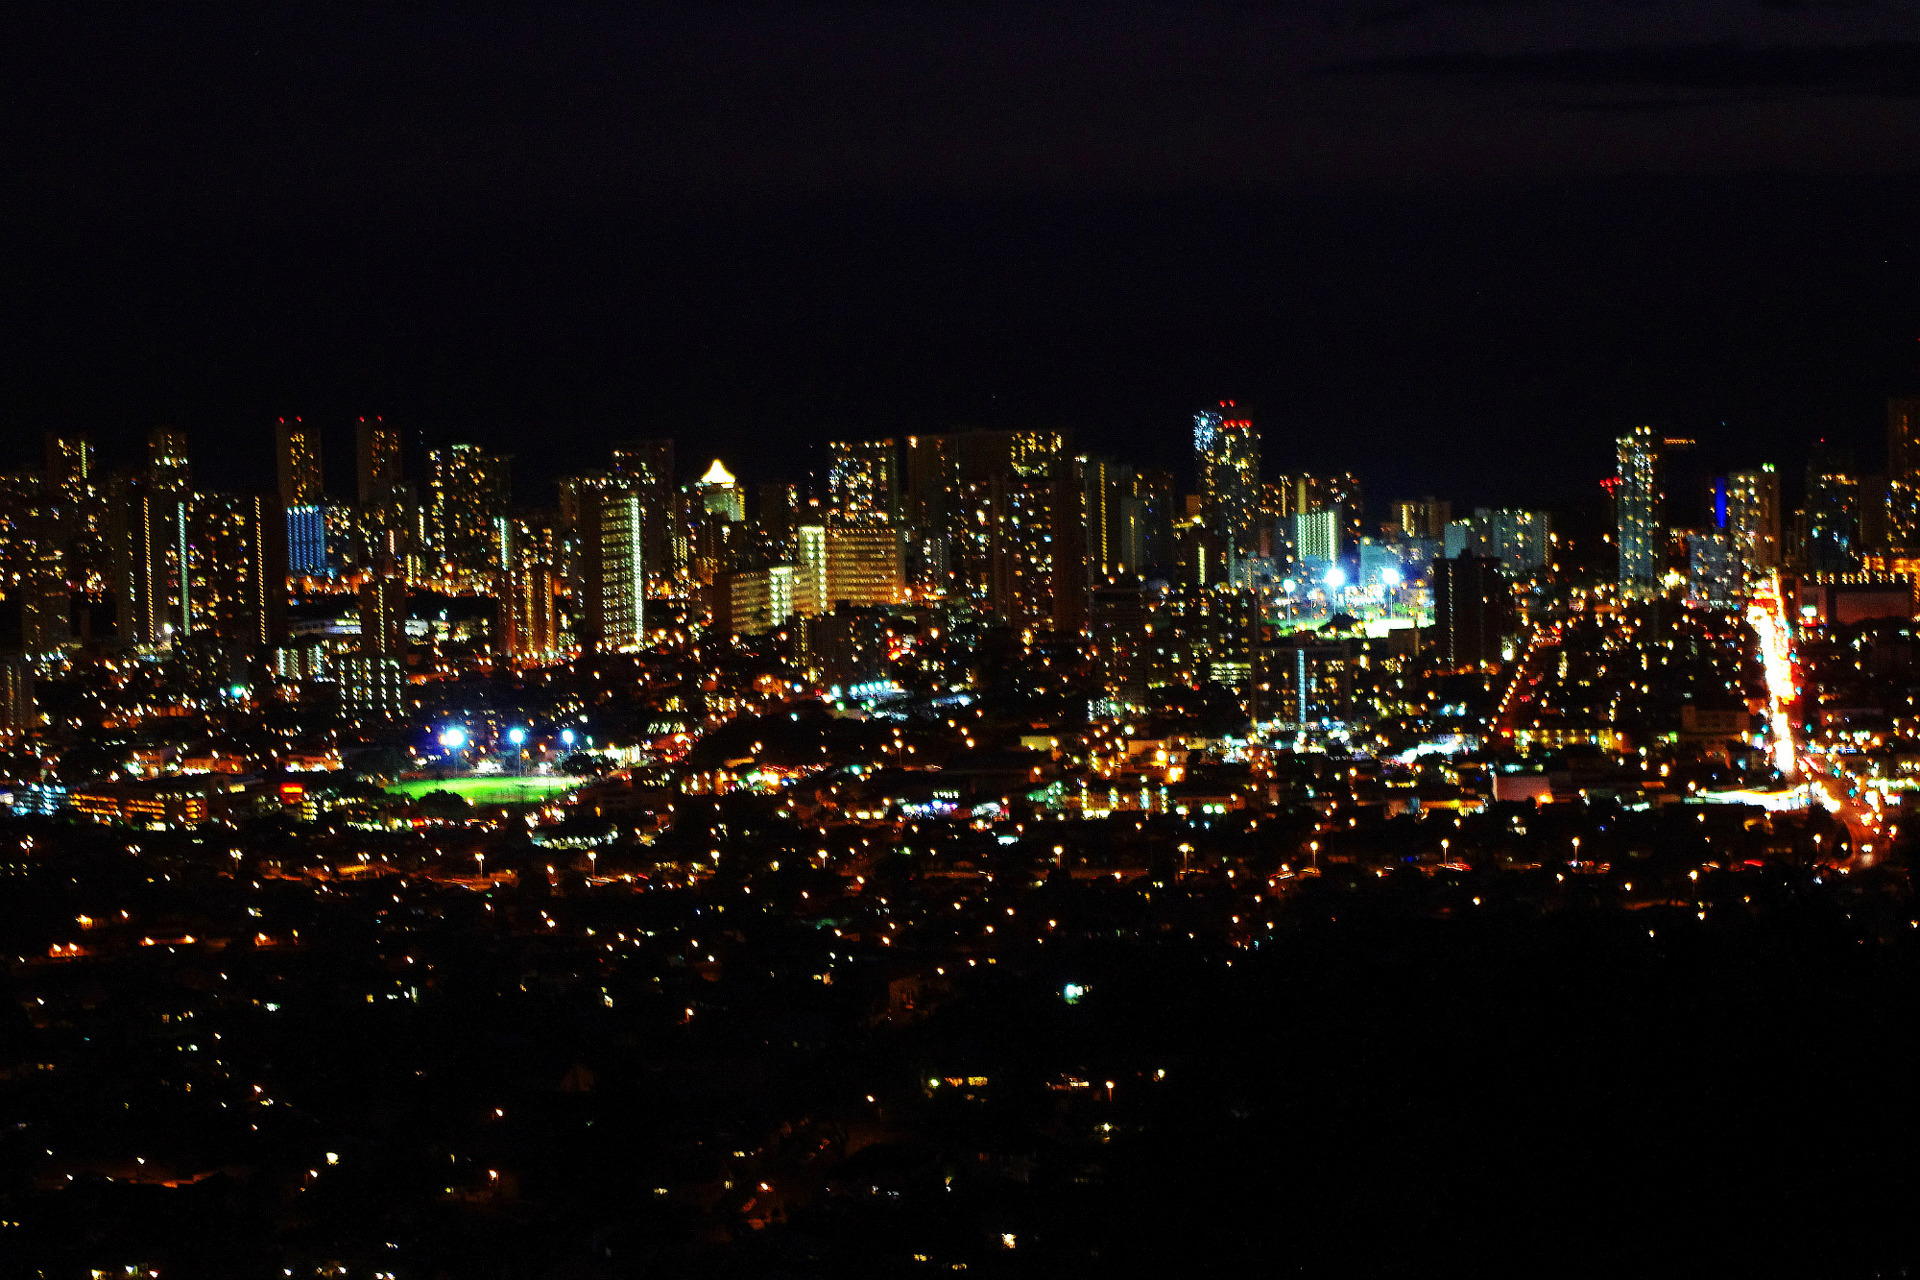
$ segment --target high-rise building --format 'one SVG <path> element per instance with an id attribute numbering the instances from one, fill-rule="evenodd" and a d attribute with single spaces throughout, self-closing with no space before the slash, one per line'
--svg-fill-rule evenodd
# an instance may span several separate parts
<path id="1" fill-rule="evenodd" d="M 121 644 L 131 648 L 154 649 L 166 646 L 176 634 L 184 634 L 191 626 L 190 579 L 181 569 L 188 563 L 187 503 L 183 494 L 163 490 L 146 473 L 124 473 L 114 478 L 109 529 L 118 613 L 117 633 Z"/>
<path id="2" fill-rule="evenodd" d="M 1194 416 L 1194 448 L 1202 517 L 1210 531 L 1232 541 L 1232 556 L 1252 555 L 1259 542 L 1258 530 L 1262 500 L 1260 469 L 1260 438 L 1251 421 L 1238 415 L 1233 401 L 1220 401 L 1218 408 L 1201 411 Z"/>
<path id="3" fill-rule="evenodd" d="M 407 591 L 404 582 L 393 576 L 373 576 L 360 585 L 357 596 L 360 631 L 358 650 L 361 655 L 396 657 L 405 652 L 406 640 Z"/>
<path id="4" fill-rule="evenodd" d="M 1024 626 L 1049 623 L 1075 630 L 1084 625 L 1087 575 L 1084 478 L 1076 473 L 1063 433 L 1051 430 L 972 430 L 937 436 L 907 438 L 904 513 L 914 532 L 915 561 L 924 576 L 933 565 L 938 578 L 915 580 L 918 592 L 944 597 L 948 605 Z"/>
<path id="5" fill-rule="evenodd" d="M 198 496 L 191 506 L 191 599 L 195 632 L 205 632 L 223 649 L 242 651 L 269 649 L 285 642 L 288 563 L 286 517 L 276 494 L 264 493 L 212 494 Z"/>
<path id="6" fill-rule="evenodd" d="M 1888 400 L 1887 411 L 1888 540 L 1893 551 L 1903 553 L 1920 552 L 1920 397 L 1895 397 Z"/>
<path id="7" fill-rule="evenodd" d="M 893 439 L 866 441 L 838 441 L 830 443 L 829 494 L 833 511 L 848 516 L 882 515 L 891 518 L 898 515 L 899 491 L 896 443 Z"/>
<path id="8" fill-rule="evenodd" d="M 1456 668 L 1500 661 L 1510 613 L 1510 597 L 1497 559 L 1466 554 L 1457 557 L 1436 559 L 1432 567 L 1435 644 L 1443 662 Z"/>
<path id="9" fill-rule="evenodd" d="M 148 450 L 148 472 L 155 487 L 161 492 L 179 495 L 191 494 L 192 488 L 192 476 L 185 432 L 174 428 L 156 427 L 149 433 Z"/>
<path id="10" fill-rule="evenodd" d="M 1394 520 L 1404 538 L 1434 540 L 1442 538 L 1445 528 L 1451 520 L 1451 503 L 1428 496 L 1421 499 L 1400 501 L 1394 505 Z"/>
<path id="11" fill-rule="evenodd" d="M 744 494 L 734 477 L 717 458 L 693 487 L 701 508 L 706 514 L 716 516 L 730 523 L 740 523 L 745 521 Z"/>
<path id="12" fill-rule="evenodd" d="M 795 529 L 793 552 L 795 571 L 793 587 L 795 611 L 804 616 L 823 614 L 831 610 L 833 604 L 830 587 L 828 543 L 828 531 L 826 525 L 804 524 Z"/>
<path id="13" fill-rule="evenodd" d="M 426 543 L 421 526 L 423 515 L 403 477 L 401 435 L 397 429 L 378 416 L 360 418 L 356 425 L 356 474 L 359 509 L 355 556 L 359 563 L 373 573 L 412 572 L 420 567 L 421 554 Z"/>
<path id="14" fill-rule="evenodd" d="M 1074 461 L 1080 476 L 1088 572 L 1096 584 L 1116 575 L 1141 572 L 1145 565 L 1145 535 L 1144 504 L 1137 495 L 1137 480 L 1133 468 L 1108 458 L 1084 455 Z"/>
<path id="15" fill-rule="evenodd" d="M 784 482 L 767 482 L 756 486 L 755 535 L 760 553 L 772 560 L 784 560 L 790 555 L 793 532 L 799 518 L 800 504 L 798 486 Z"/>
<path id="16" fill-rule="evenodd" d="M 638 493 L 643 503 L 643 558 L 649 595 L 661 596 L 673 593 L 676 577 L 674 512 L 675 442 L 667 438 L 622 441 L 613 448 L 611 481 L 615 487 Z"/>
<path id="17" fill-rule="evenodd" d="M 1337 563 L 1344 549 L 1341 537 L 1342 529 L 1338 508 L 1325 507 L 1314 510 L 1298 511 L 1293 517 L 1293 550 L 1297 560 L 1316 569 L 1325 570 Z"/>
<path id="18" fill-rule="evenodd" d="M 1859 477 L 1853 471 L 1851 452 L 1821 440 L 1811 450 L 1806 472 L 1802 558 L 1806 570 L 1816 573 L 1847 573 L 1859 569 L 1861 509 Z"/>
<path id="19" fill-rule="evenodd" d="M 645 620 L 646 574 L 644 556 L 645 534 L 645 506 L 640 494 L 629 492 L 602 492 L 599 502 L 599 532 L 598 611 L 601 629 L 595 639 L 602 648 L 615 651 L 642 649 L 646 643 Z"/>
<path id="20" fill-rule="evenodd" d="M 1146 647 L 1150 639 L 1148 628 L 1148 604 L 1141 581 L 1135 576 L 1095 586 L 1091 594 L 1089 613 L 1091 637 L 1103 665 L 1109 713 L 1117 714 L 1126 709 L 1146 705 Z"/>
<path id="21" fill-rule="evenodd" d="M 1726 531 L 1716 529 L 1705 531 L 1691 531 L 1686 534 L 1688 598 L 1696 604 L 1716 608 L 1733 608 L 1740 602 L 1743 583 L 1733 535 Z"/>
<path id="22" fill-rule="evenodd" d="M 282 503 L 289 511 L 302 506 L 318 506 L 323 500 L 321 439 L 318 432 L 297 416 L 293 419 L 279 418 L 276 428 L 276 454 L 279 491 Z"/>
<path id="23" fill-rule="evenodd" d="M 523 662 L 544 660 L 558 654 L 563 644 L 558 600 L 560 583 L 560 533 L 548 523 L 514 519 L 509 526 L 506 556 L 508 567 L 504 577 L 500 610 L 502 649 L 510 659 Z"/>
<path id="24" fill-rule="evenodd" d="M 77 508 L 96 492 L 94 471 L 96 466 L 95 447 L 90 437 L 81 433 L 63 434 L 49 432 L 45 438 L 45 478 L 55 500 L 64 507 Z"/>
<path id="25" fill-rule="evenodd" d="M 1141 541 L 1141 564 L 1148 566 L 1170 564 L 1176 557 L 1173 536 L 1176 488 L 1172 472 L 1166 468 L 1148 467 L 1136 470 L 1134 494 L 1137 501 Z"/>
<path id="26" fill-rule="evenodd" d="M 34 678 L 31 664 L 21 651 L 0 651 L 0 738 L 17 738 L 30 732 L 38 723 L 38 713 L 34 693 Z"/>
<path id="27" fill-rule="evenodd" d="M 885 517 L 830 517 L 825 532 L 827 594 L 832 603 L 846 602 L 860 606 L 892 605 L 902 603 L 906 594 L 904 529 Z"/>
<path id="28" fill-rule="evenodd" d="M 1296 633 L 1275 643 L 1256 646 L 1252 655 L 1248 700 L 1250 713 L 1255 721 L 1295 727 L 1336 724 L 1350 718 L 1356 657 L 1350 642 L 1317 640 L 1309 633 Z"/>
<path id="29" fill-rule="evenodd" d="M 1552 547 L 1551 517 L 1546 511 L 1477 508 L 1470 519 L 1449 522 L 1444 526 L 1442 538 L 1445 556 L 1451 557 L 1467 552 L 1500 560 L 1504 568 L 1520 576 L 1536 573 L 1551 563 Z"/>
<path id="30" fill-rule="evenodd" d="M 730 570 L 715 579 L 713 609 L 716 629 L 735 634 L 760 635 L 779 627 L 795 615 L 795 566 L 788 564 L 776 564 L 748 570 Z"/>
<path id="31" fill-rule="evenodd" d="M 511 504 L 508 458 L 469 444 L 454 444 L 430 452 L 432 508 L 432 547 L 442 571 L 463 576 L 484 576 L 503 570 L 502 522 L 508 516 Z"/>
<path id="32" fill-rule="evenodd" d="M 61 574 L 73 589 L 92 594 L 107 592 L 111 575 L 111 558 L 108 535 L 108 514 L 92 441 L 84 434 L 49 433 L 45 439 L 44 487 L 37 500 L 53 504 L 43 533 L 35 534 L 56 543 L 62 558 Z"/>
<path id="33" fill-rule="evenodd" d="M 1725 483 L 1726 525 L 1741 576 L 1743 590 L 1750 590 L 1782 565 L 1782 529 L 1779 479 L 1773 464 L 1765 464 L 1756 469 L 1729 473 Z"/>
<path id="34" fill-rule="evenodd" d="M 1664 503 L 1661 464 L 1661 441 L 1650 426 L 1640 425 L 1616 440 L 1618 473 L 1611 486 L 1616 516 L 1619 585 L 1623 596 L 1632 599 L 1649 599 L 1658 594 L 1663 567 L 1661 513 Z"/>
<path id="35" fill-rule="evenodd" d="M 318 503 L 286 508 L 286 529 L 289 574 L 299 578 L 328 577 L 334 569 L 327 507 Z"/>
<path id="36" fill-rule="evenodd" d="M 363 507 L 381 504 L 389 500 L 393 492 L 402 482 L 402 458 L 400 432 L 378 416 L 363 417 L 357 421 L 356 432 L 357 497 Z"/>

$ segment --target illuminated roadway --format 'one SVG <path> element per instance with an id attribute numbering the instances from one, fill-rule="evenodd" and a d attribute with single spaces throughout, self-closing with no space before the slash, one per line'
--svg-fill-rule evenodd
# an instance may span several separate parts
<path id="1" fill-rule="evenodd" d="M 1855 785 L 1831 755 L 1810 750 L 1799 740 L 1791 710 L 1801 691 L 1778 574 L 1774 574 L 1754 592 L 1745 615 L 1759 637 L 1767 690 L 1768 733 L 1774 766 L 1788 781 L 1804 776 L 1810 790 L 1822 797 L 1823 805 L 1847 826 L 1853 861 L 1859 866 L 1872 863 L 1876 846 L 1897 832 L 1897 827 L 1882 831 L 1883 815 L 1878 794 L 1855 795 Z"/>

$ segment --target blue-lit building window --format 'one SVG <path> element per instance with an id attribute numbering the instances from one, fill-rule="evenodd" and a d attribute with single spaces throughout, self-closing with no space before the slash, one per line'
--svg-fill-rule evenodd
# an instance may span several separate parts
<path id="1" fill-rule="evenodd" d="M 316 577 L 329 575 L 333 570 L 328 551 L 326 509 L 318 505 L 302 505 L 287 508 L 289 568 L 295 577 Z"/>

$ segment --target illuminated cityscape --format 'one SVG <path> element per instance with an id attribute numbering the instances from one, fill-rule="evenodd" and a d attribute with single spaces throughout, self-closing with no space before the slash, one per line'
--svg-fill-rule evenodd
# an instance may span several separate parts
<path id="1" fill-rule="evenodd" d="M 1613 512 L 1472 508 L 1427 496 L 1366 508 L 1354 476 L 1261 475 L 1257 419 L 1199 412 L 1188 518 L 1163 471 L 1088 452 L 1052 428 L 953 434 L 834 444 L 823 473 L 744 485 L 723 458 L 677 478 L 674 441 L 612 446 L 605 470 L 559 477 L 544 510 L 507 491 L 504 459 L 460 442 L 428 450 L 426 497 L 405 485 L 405 434 L 381 422 L 277 425 L 278 491 L 203 492 L 185 432 L 155 432 L 144 459 L 105 471 L 85 439 L 48 440 L 46 469 L 5 476 L 8 576 L 4 695 L 11 874 L 32 903 L 72 856 L 92 860 L 67 914 L 29 913 L 13 978 L 48 1070 L 97 1077 L 100 1053 L 62 1029 L 116 1025 L 89 992 L 154 962 L 196 984 L 159 1005 L 175 1064 L 125 1101 L 143 1120 L 116 1141 L 52 1119 L 22 1186 L 184 1187 L 288 1156 L 346 1121 L 315 1075 L 267 1047 L 332 1025 L 357 1038 L 456 1014 L 481 944 L 518 976 L 508 992 L 596 1029 L 550 1033 L 558 1044 L 613 1045 L 626 1027 L 682 1041 L 767 999 L 907 1036 L 979 982 L 1054 983 L 1061 1007 L 1095 999 L 1122 954 L 1178 922 L 1188 940 L 1168 964 L 1236 963 L 1390 880 L 1442 915 L 1495 902 L 1532 913 L 1597 899 L 1679 934 L 1725 927 L 1782 877 L 1848 885 L 1864 911 L 1908 849 L 1920 680 L 1905 552 L 1861 503 L 1867 484 L 1812 444 L 1805 505 L 1784 516 L 1774 463 L 1709 479 L 1693 508 L 1664 492 L 1661 461 L 1676 445 L 1643 426 L 1620 437 L 1620 474 L 1593 477 Z M 646 1166 L 648 1212 L 758 1232 L 841 1217 L 909 1172 L 863 1165 L 854 1148 L 1031 1086 L 1097 1135 L 1134 1123 L 1185 1057 L 1145 1041 L 1024 1085 L 1003 1053 L 959 1041 L 904 1080 L 861 1067 L 851 1103 L 832 1089 L 694 1159 Z M 484 1073 L 448 1082 L 460 1099 L 440 1202 L 446 1223 L 544 1195 L 532 1130 L 492 1113 L 551 1112 L 528 1088 L 592 1096 L 608 1050 L 576 1047 L 516 1084 Z M 339 504 L 361 540 L 290 564 L 328 498 L 318 460 L 328 430 L 359 437 L 359 502 Z M 316 1192 L 371 1150 L 344 1130 L 298 1181 Z M 363 1080 L 446 1072 L 425 1041 Z M 370 1240 L 399 1226 L 346 1230 L 336 1251 L 377 1265 Z M 396 1259 L 458 1256 L 452 1241 L 413 1232 Z M 85 546 L 100 508 L 108 510 L 105 587 Z M 980 1202 L 990 1238 L 1021 1226 Z"/>
<path id="2" fill-rule="evenodd" d="M 1920 1276 L 1920 1096 L 1905 1085 L 1920 1044 L 1920 54 L 1909 5 L 1680 0 L 1651 5 L 805 5 L 20 6 L 0 42 L 9 117 L 0 201 L 0 1280 L 1417 1280 L 1880 1279 Z"/>

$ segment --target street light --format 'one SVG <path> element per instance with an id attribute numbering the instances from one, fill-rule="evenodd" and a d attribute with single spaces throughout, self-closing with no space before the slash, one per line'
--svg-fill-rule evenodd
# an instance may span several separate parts
<path id="1" fill-rule="evenodd" d="M 464 748 L 468 740 L 468 734 L 463 727 L 456 725 L 450 725 L 443 729 L 438 737 L 439 745 L 451 752 L 456 752 Z"/>

